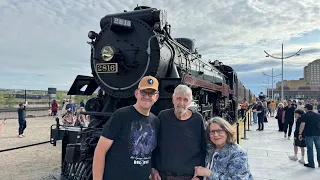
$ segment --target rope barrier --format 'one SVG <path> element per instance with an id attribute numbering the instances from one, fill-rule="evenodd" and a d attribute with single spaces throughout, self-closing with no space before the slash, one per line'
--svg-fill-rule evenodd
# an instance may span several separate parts
<path id="1" fill-rule="evenodd" d="M 51 142 L 49 141 L 43 141 L 45 142 L 41 142 L 27 145 L 17 147 L 11 148 L 0 150 L 0 152 L 3 152 L 15 150 L 24 148 L 34 146 L 45 144 Z"/>

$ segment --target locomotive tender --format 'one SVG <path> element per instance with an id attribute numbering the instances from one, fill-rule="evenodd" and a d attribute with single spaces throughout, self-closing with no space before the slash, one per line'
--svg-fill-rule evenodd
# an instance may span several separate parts
<path id="1" fill-rule="evenodd" d="M 237 122 L 239 103 L 245 98 L 251 103 L 254 95 L 242 85 L 237 76 L 236 72 L 229 66 L 223 64 L 217 60 L 213 62 L 207 62 L 201 59 L 201 55 L 197 52 L 193 40 L 186 38 L 171 38 L 170 29 L 165 11 L 143 6 L 138 6 L 133 11 L 107 15 L 100 20 L 101 31 L 98 33 L 91 31 L 87 34 L 90 39 L 88 43 L 91 47 L 91 67 L 93 77 L 78 75 L 70 89 L 67 95 L 91 95 L 99 88 L 97 97 L 87 101 L 85 109 L 91 120 L 88 128 L 80 127 L 69 127 L 61 126 L 57 117 L 57 124 L 51 126 L 51 143 L 55 146 L 57 140 L 62 140 L 61 173 L 58 178 L 65 179 L 92 179 L 92 163 L 94 150 L 100 136 L 103 126 L 116 109 L 135 103 L 134 93 L 142 76 L 150 75 L 156 77 L 159 81 L 159 87 L 160 97 L 150 111 L 157 115 L 161 110 L 173 107 L 172 96 L 174 88 L 180 84 L 187 84 L 193 91 L 193 97 L 196 108 L 206 120 L 213 116 L 220 116 L 232 123 Z M 87 84 L 85 91 L 80 90 Z"/>

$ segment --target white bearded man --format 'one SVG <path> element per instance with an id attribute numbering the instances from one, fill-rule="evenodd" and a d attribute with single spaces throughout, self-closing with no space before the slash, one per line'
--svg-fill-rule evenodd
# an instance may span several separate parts
<path id="1" fill-rule="evenodd" d="M 160 125 L 158 137 L 158 144 L 153 156 L 152 163 L 153 161 L 152 178 L 154 180 L 164 180 L 168 179 L 183 180 L 198 179 L 197 177 L 193 177 L 194 171 L 194 167 L 200 165 L 205 165 L 205 159 L 206 151 L 205 132 L 204 125 L 202 116 L 198 112 L 194 112 L 189 109 L 192 99 L 192 91 L 187 85 L 178 85 L 175 89 L 172 99 L 174 107 L 173 109 L 164 110 L 159 113 Z"/>

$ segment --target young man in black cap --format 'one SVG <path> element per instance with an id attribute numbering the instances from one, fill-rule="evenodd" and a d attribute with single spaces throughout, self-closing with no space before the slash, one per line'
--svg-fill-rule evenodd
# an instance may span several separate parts
<path id="1" fill-rule="evenodd" d="M 298 147 L 300 147 L 301 151 L 301 159 L 299 161 L 300 163 L 305 164 L 304 158 L 305 150 L 306 145 L 305 140 L 304 132 L 302 132 L 302 140 L 299 140 L 299 131 L 300 125 L 302 121 L 301 115 L 305 114 L 304 110 L 300 109 L 297 109 L 295 112 L 296 123 L 295 123 L 294 140 L 294 144 L 293 142 L 294 148 L 294 154 L 293 156 L 289 156 L 290 159 L 294 161 L 297 161 L 298 159 L 297 155 L 298 151 Z"/>
<path id="2" fill-rule="evenodd" d="M 315 113 L 313 110 L 313 106 L 310 104 L 306 104 L 304 110 L 307 112 L 301 117 L 302 121 L 299 130 L 299 137 L 298 135 L 299 140 L 303 140 L 303 134 L 304 132 L 307 149 L 308 164 L 304 164 L 304 166 L 311 168 L 315 168 L 314 159 L 313 147 L 313 143 L 314 143 L 316 148 L 317 154 L 317 160 L 320 168 L 320 114 Z"/>
<path id="3" fill-rule="evenodd" d="M 113 180 L 142 179 L 149 179 L 151 171 L 151 160 L 152 152 L 155 148 L 157 144 L 157 135 L 159 124 L 159 119 L 149 111 L 158 98 L 158 83 L 157 79 L 151 76 L 146 76 L 141 79 L 138 88 L 135 92 L 135 96 L 137 100 L 134 105 L 121 108 L 114 112 L 112 116 L 105 125 L 94 153 L 93 168 L 93 180 Z"/>

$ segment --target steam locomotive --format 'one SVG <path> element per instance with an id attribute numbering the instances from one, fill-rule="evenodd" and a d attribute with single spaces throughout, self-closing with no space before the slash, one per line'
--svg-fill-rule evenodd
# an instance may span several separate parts
<path id="1" fill-rule="evenodd" d="M 221 116 L 233 124 L 238 118 L 239 103 L 246 98 L 250 104 L 254 97 L 250 90 L 246 89 L 239 80 L 235 71 L 230 67 L 217 60 L 213 62 L 203 61 L 195 46 L 194 40 L 187 38 L 172 38 L 170 34 L 171 27 L 167 21 L 166 11 L 144 6 L 137 6 L 133 11 L 107 15 L 100 20 L 101 31 L 97 33 L 91 30 L 88 34 L 90 40 L 88 43 L 91 47 L 91 63 L 92 77 L 80 75 L 77 76 L 67 95 L 91 95 L 98 90 L 98 97 L 88 100 L 85 107 L 87 115 L 91 117 L 89 127 L 67 127 L 60 125 L 58 117 L 56 124 L 51 126 L 51 142 L 55 147 L 57 140 L 62 140 L 61 173 L 59 179 L 92 179 L 92 163 L 94 150 L 100 136 L 103 126 L 115 110 L 125 106 L 134 104 L 136 100 L 134 96 L 135 91 L 141 78 L 147 75 L 155 76 L 159 81 L 159 87 L 160 97 L 150 111 L 157 115 L 162 109 L 173 108 L 172 95 L 175 87 L 180 84 L 188 85 L 193 90 L 194 109 L 203 115 L 205 121 L 214 116 Z M 85 86 L 87 86 L 85 90 L 80 90 Z"/>

